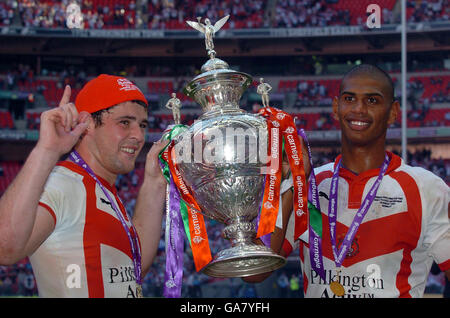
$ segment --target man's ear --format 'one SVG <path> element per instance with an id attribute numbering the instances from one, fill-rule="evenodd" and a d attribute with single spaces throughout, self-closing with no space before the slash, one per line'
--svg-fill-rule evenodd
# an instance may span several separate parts
<path id="1" fill-rule="evenodd" d="M 95 128 L 95 122 L 91 114 L 87 113 L 89 114 L 84 115 L 87 117 L 85 119 L 88 125 L 84 133 L 83 132 L 83 136 L 86 135 L 87 135 L 93 132 Z"/>
<path id="2" fill-rule="evenodd" d="M 336 121 L 339 121 L 338 113 L 338 109 L 339 101 L 337 96 L 336 95 L 333 99 L 332 103 L 332 107 L 333 117 Z"/>
<path id="3" fill-rule="evenodd" d="M 396 100 L 392 103 L 391 108 L 389 113 L 388 124 L 389 125 L 394 124 L 400 111 L 400 105 L 399 101 Z"/>

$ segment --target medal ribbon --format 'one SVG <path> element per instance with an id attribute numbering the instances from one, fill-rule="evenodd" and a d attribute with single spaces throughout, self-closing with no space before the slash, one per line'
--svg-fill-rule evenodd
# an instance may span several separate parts
<path id="1" fill-rule="evenodd" d="M 385 154 L 385 158 L 377 178 L 361 204 L 345 236 L 342 244 L 339 250 L 337 249 L 336 238 L 337 212 L 339 170 L 341 165 L 341 159 L 334 170 L 331 182 L 328 210 L 328 214 L 330 229 L 331 244 L 335 261 L 336 267 L 340 267 L 354 238 L 359 227 L 373 202 L 384 175 L 387 170 L 389 163 L 389 158 L 387 154 Z"/>
<path id="2" fill-rule="evenodd" d="M 122 225 L 127 234 L 130 244 L 132 253 L 132 257 L 134 266 L 134 270 L 136 279 L 136 283 L 139 285 L 138 288 L 142 286 L 142 273 L 141 256 L 140 245 L 137 236 L 137 232 L 130 220 L 131 225 L 134 235 L 131 232 L 121 212 L 108 192 L 99 180 L 93 171 L 77 152 L 78 151 L 73 150 L 70 154 L 70 158 L 79 166 L 85 170 L 96 182 L 99 186 L 111 204 L 111 205 Z"/>
<path id="3" fill-rule="evenodd" d="M 267 119 L 269 134 L 269 149 L 272 160 L 278 160 L 278 170 L 276 174 L 270 169 L 270 174 L 266 177 L 269 181 L 273 180 L 273 174 L 276 175 L 274 199 L 272 205 L 274 208 L 269 210 L 270 205 L 265 204 L 270 200 L 269 196 L 265 194 L 263 200 L 260 223 L 258 229 L 257 237 L 273 232 L 275 226 L 279 204 L 279 194 L 281 178 L 282 155 L 280 146 L 282 143 L 281 138 L 283 138 L 285 143 L 285 149 L 288 159 L 293 179 L 294 193 L 293 206 L 295 221 L 294 240 L 307 230 L 307 192 L 301 144 L 297 132 L 293 118 L 287 113 L 272 107 L 267 107 L 260 110 L 260 114 Z M 270 194 L 270 183 L 266 180 L 265 193 Z M 272 134 L 277 130 L 273 128 L 278 128 L 281 132 L 276 139 Z M 277 149 L 276 157 L 274 157 L 274 149 Z M 274 147 L 274 143 L 277 143 L 278 147 Z"/>

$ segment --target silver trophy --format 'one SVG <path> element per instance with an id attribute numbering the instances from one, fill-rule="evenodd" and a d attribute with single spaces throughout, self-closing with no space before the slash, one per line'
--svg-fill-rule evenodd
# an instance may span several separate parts
<path id="1" fill-rule="evenodd" d="M 213 43 L 213 36 L 227 20 L 228 16 L 218 21 L 213 27 L 208 19 L 205 23 L 188 21 L 188 24 L 205 34 L 207 53 L 210 59 L 201 67 L 201 73 L 188 83 L 183 92 L 201 105 L 203 113 L 189 129 L 175 137 L 175 145 L 172 152 L 184 181 L 201 209 L 201 213 L 207 217 L 226 224 L 223 230 L 224 237 L 231 241 L 232 246 L 217 253 L 209 264 L 204 267 L 203 272 L 212 277 L 243 277 L 275 270 L 284 265 L 287 259 L 275 253 L 268 247 L 254 243 L 256 235 L 255 220 L 259 214 L 264 188 L 266 174 L 261 173 L 267 165 L 263 158 L 267 151 L 267 122 L 261 115 L 247 113 L 239 107 L 239 102 L 244 92 L 252 84 L 252 77 L 242 72 L 231 70 L 226 62 L 217 58 Z"/>

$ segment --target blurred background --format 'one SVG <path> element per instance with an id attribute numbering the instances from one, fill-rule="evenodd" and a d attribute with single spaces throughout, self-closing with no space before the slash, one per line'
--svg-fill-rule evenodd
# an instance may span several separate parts
<path id="1" fill-rule="evenodd" d="M 58 105 L 65 84 L 72 85 L 72 101 L 86 81 L 102 73 L 125 76 L 136 83 L 145 94 L 150 104 L 147 142 L 134 171 L 118 178 L 116 185 L 128 211 L 132 215 L 143 173 L 143 164 L 147 150 L 172 120 L 172 114 L 164 106 L 173 91 L 182 102 L 182 123 L 189 125 L 201 114 L 201 107 L 182 93 L 183 86 L 199 73 L 200 67 L 207 59 L 202 35 L 188 26 L 186 20 L 197 21 L 197 17 L 209 18 L 213 23 L 225 15 L 231 15 L 228 23 L 216 34 L 214 43 L 217 56 L 229 63 L 232 69 L 245 72 L 254 77 L 254 81 L 241 100 L 241 108 L 255 113 L 261 106 L 260 95 L 256 94 L 256 87 L 261 77 L 273 87 L 270 95 L 271 105 L 293 114 L 298 128 L 305 128 L 311 144 L 315 166 L 334 160 L 339 150 L 339 125 L 330 115 L 332 98 L 337 94 L 341 76 L 352 67 L 361 63 L 377 64 L 391 75 L 395 84 L 396 97 L 401 101 L 401 0 L 185 0 L 77 0 L 1 0 L 0 5 L 0 196 L 15 176 L 38 138 L 41 112 Z M 449 0 L 407 0 L 406 4 L 407 38 L 406 114 L 407 118 L 407 162 L 411 165 L 424 167 L 450 183 L 450 37 Z M 239 279 L 216 279 L 195 272 L 190 249 L 187 243 L 185 247 L 183 297 L 303 297 L 303 285 L 297 250 L 292 253 L 285 267 L 260 284 L 248 284 Z M 32 269 L 27 258 L 12 266 L 0 266 L 0 296 L 37 296 L 37 291 Z M 165 262 L 164 224 L 157 257 L 145 280 L 144 293 L 146 297 L 162 297 Z M 213 254 L 230 244 L 221 238 L 221 225 L 208 220 L 207 229 Z M 425 297 L 441 297 L 445 283 L 443 273 L 430 273 Z M 401 117 L 388 130 L 388 149 L 401 155 Z M 374 21 L 367 9 L 370 4 L 378 4 L 380 11 Z M 80 11 L 67 10 L 73 2 Z"/>

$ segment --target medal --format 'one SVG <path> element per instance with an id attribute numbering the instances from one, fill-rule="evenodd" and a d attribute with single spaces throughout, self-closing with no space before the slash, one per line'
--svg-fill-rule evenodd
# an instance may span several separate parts
<path id="1" fill-rule="evenodd" d="M 345 290 L 343 286 L 339 281 L 340 281 L 340 269 L 336 270 L 336 272 L 337 272 L 335 280 L 331 281 L 329 285 L 329 286 L 331 290 L 336 296 L 340 296 L 340 297 L 345 295 Z"/>
<path id="2" fill-rule="evenodd" d="M 136 298 L 143 298 L 143 293 L 142 286 L 143 285 L 137 284 L 136 293 Z"/>

